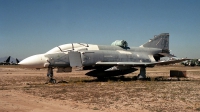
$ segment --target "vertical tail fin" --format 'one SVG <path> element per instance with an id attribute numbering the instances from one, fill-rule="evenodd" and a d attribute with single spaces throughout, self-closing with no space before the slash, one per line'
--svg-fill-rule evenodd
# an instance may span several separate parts
<path id="1" fill-rule="evenodd" d="M 146 47 L 155 48 L 159 48 L 165 50 L 169 50 L 169 33 L 162 33 L 160 34 L 153 37 L 155 38 L 148 40 L 150 41 L 140 46 L 141 47 Z"/>
<path id="2" fill-rule="evenodd" d="M 9 63 L 10 61 L 10 57 L 12 56 L 9 56 L 5 62 Z"/>
<path id="3" fill-rule="evenodd" d="M 18 65 L 19 61 L 16 57 L 16 65 L 17 63 Z"/>

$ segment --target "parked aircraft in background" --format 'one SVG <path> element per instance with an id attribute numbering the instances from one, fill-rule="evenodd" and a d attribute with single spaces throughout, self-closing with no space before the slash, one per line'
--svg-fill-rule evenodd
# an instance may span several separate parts
<path id="1" fill-rule="evenodd" d="M 184 61 L 180 64 L 182 64 L 186 66 L 200 66 L 200 60 L 198 59 L 192 59 Z"/>
<path id="2" fill-rule="evenodd" d="M 163 57 L 165 58 L 161 58 L 159 62 L 163 62 L 170 61 L 180 60 L 184 59 L 185 61 L 185 59 L 190 60 L 186 58 L 185 58 L 171 57 Z M 162 65 L 170 65 L 168 64 L 162 63 L 164 64 L 159 64 Z M 174 64 L 173 62 L 172 64 Z M 181 61 L 181 63 L 182 63 L 182 62 Z"/>
<path id="3" fill-rule="evenodd" d="M 18 65 L 19 61 L 20 62 L 16 57 L 16 62 L 14 63 L 15 62 L 11 62 L 11 65 Z"/>
<path id="4" fill-rule="evenodd" d="M 12 56 L 9 56 L 5 61 L 0 63 L 0 65 L 10 65 L 10 57 Z"/>
<path id="5" fill-rule="evenodd" d="M 16 57 L 16 64 L 18 64 L 20 62 Z"/>
<path id="6" fill-rule="evenodd" d="M 74 43 L 61 45 L 52 49 L 45 53 L 31 56 L 21 61 L 19 64 L 25 67 L 40 68 L 48 68 L 47 76 L 51 79 L 48 81 L 54 83 L 57 81 L 53 77 L 53 69 L 56 68 L 58 69 L 57 72 L 71 72 L 73 67 L 82 67 L 83 70 L 93 70 L 85 74 L 91 76 L 99 78 L 124 75 L 138 70 L 134 67 L 140 67 L 140 72 L 137 79 L 146 79 L 146 67 L 153 67 L 160 64 L 168 64 L 181 62 L 187 59 L 185 59 L 160 62 L 159 61 L 161 57 L 174 57 L 170 54 L 169 47 L 169 33 L 163 33 L 156 36 L 152 39 L 147 42 L 139 47 L 129 47 L 127 42 L 122 40 L 122 41 L 118 40 L 112 43 L 112 45 L 99 45 L 80 43 Z"/>

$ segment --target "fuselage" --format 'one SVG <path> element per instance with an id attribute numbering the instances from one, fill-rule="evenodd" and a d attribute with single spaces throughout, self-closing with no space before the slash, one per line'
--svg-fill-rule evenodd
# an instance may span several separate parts
<path id="1" fill-rule="evenodd" d="M 73 65 L 71 60 L 73 59 L 75 55 L 68 55 L 73 52 L 77 52 L 78 56 L 76 55 L 79 59 L 81 66 L 94 66 L 98 62 L 155 62 L 154 55 L 155 55 L 162 52 L 162 49 L 155 48 L 135 47 L 127 47 L 125 48 L 117 46 L 99 45 L 80 43 L 74 43 L 70 44 L 67 44 L 61 45 L 52 49 L 45 53 L 32 56 L 29 57 L 21 61 L 19 64 L 28 67 L 36 68 L 55 67 L 72 67 L 72 65 Z"/>

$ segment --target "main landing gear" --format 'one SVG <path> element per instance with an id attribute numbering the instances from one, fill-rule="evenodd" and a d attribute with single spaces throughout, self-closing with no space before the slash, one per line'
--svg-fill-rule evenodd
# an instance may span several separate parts
<path id="1" fill-rule="evenodd" d="M 146 67 L 140 67 L 140 73 L 138 75 L 137 80 L 152 80 L 148 77 L 146 77 Z"/>
<path id="2" fill-rule="evenodd" d="M 56 82 L 55 78 L 54 80 L 53 77 L 53 68 L 51 67 L 49 67 L 47 71 L 47 76 L 49 79 L 48 83 L 50 83 L 55 84 Z"/>

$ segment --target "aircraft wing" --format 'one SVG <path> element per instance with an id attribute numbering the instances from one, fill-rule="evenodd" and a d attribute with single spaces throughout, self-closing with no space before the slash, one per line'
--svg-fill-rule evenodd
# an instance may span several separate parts
<path id="1" fill-rule="evenodd" d="M 173 55 L 168 53 L 159 53 L 159 54 L 164 56 L 165 57 L 177 57 Z"/>
<path id="2" fill-rule="evenodd" d="M 113 66 L 117 65 L 126 66 L 133 66 L 137 67 L 141 66 L 145 66 L 149 67 L 147 66 L 161 65 L 165 65 L 177 63 L 187 60 L 189 59 L 181 59 L 179 60 L 168 61 L 162 62 L 97 62 L 96 65 L 102 65 L 107 66 L 105 65 L 109 66 L 113 65 Z"/>
<path id="3" fill-rule="evenodd" d="M 154 63 L 148 62 L 98 62 L 95 64 L 100 65 L 114 65 L 112 66 L 117 65 L 128 66 L 132 65 L 130 66 L 142 66 L 155 65 Z"/>

